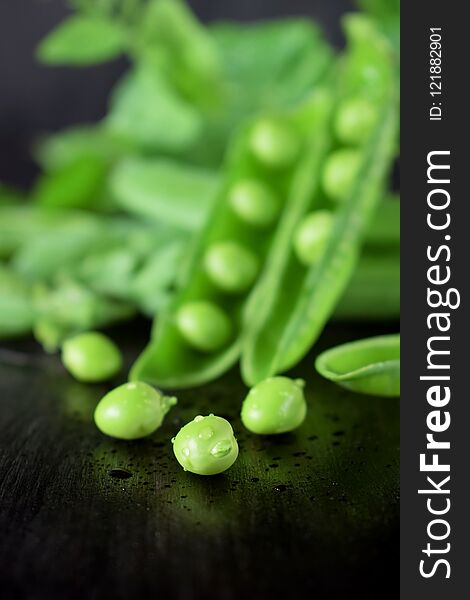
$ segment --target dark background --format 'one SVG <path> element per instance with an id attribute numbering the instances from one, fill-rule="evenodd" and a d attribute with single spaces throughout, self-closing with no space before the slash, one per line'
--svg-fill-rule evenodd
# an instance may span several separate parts
<path id="1" fill-rule="evenodd" d="M 0 181 L 23 186 L 29 185 L 33 179 L 36 171 L 30 150 L 35 137 L 44 132 L 58 130 L 72 124 L 97 121 L 105 112 L 107 97 L 111 87 L 126 67 L 125 61 L 121 60 L 86 69 L 52 68 L 39 65 L 34 58 L 34 50 L 41 38 L 65 17 L 68 11 L 66 0 L 0 0 Z M 289 15 L 311 15 L 321 23 L 329 39 L 339 46 L 342 41 L 339 22 L 340 15 L 354 6 L 352 0 L 193 0 L 189 3 L 203 20 L 227 19 L 250 20 Z"/>
<path id="2" fill-rule="evenodd" d="M 294 434 L 263 439 L 245 432 L 239 421 L 240 400 L 246 392 L 236 371 L 204 388 L 179 394 L 180 404 L 157 435 L 130 445 L 103 437 L 91 424 L 94 407 L 109 386 L 83 386 L 70 379 L 56 356 L 46 356 L 28 339 L 6 349 L 6 361 L 0 361 L 0 597 L 9 600 L 47 600 L 156 598 L 163 600 L 260 600 L 361 598 L 365 600 L 398 599 L 398 518 L 399 514 L 398 401 L 350 394 L 315 375 L 311 355 L 292 374 L 309 378 L 308 402 L 311 409 L 304 425 Z M 126 66 L 123 60 L 88 69 L 43 68 L 34 61 L 33 50 L 41 38 L 67 14 L 64 0 L 0 0 L 0 180 L 28 186 L 36 173 L 29 151 L 35 136 L 77 123 L 95 121 L 105 113 L 108 92 Z M 239 460 L 226 475 L 203 480 L 183 472 L 175 462 L 168 440 L 194 415 L 194 405 L 204 414 L 213 411 L 232 420 L 242 450 Z M 203 19 L 237 18 L 246 20 L 284 15 L 311 15 L 321 23 L 330 40 L 341 46 L 339 15 L 354 5 L 346 0 L 198 0 L 191 3 Z M 358 325 L 329 327 L 320 341 L 317 350 L 384 331 Z M 111 333 L 125 351 L 127 367 L 141 347 L 148 330 L 132 324 Z M 125 469 L 131 477 L 122 480 L 113 476 L 113 469 Z"/>

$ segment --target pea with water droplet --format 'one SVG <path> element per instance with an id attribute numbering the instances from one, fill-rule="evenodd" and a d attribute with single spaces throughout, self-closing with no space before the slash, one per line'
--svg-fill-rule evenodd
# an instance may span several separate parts
<path id="1" fill-rule="evenodd" d="M 233 465 L 238 456 L 238 445 L 231 426 L 229 422 L 222 418 L 212 414 L 208 416 L 198 416 L 183 427 L 172 441 L 174 453 L 181 466 L 187 471 L 201 475 L 213 475 L 221 473 Z"/>
<path id="2" fill-rule="evenodd" d="M 176 397 L 168 397 L 144 382 L 131 382 L 122 385 L 112 390 L 101 399 L 96 408 L 94 417 L 97 427 L 105 434 L 119 439 L 132 440 L 148 436 L 160 427 L 166 414 L 177 402 Z"/>
<path id="3" fill-rule="evenodd" d="M 301 425 L 305 418 L 307 408 L 303 390 L 305 382 L 299 379 L 295 380 L 281 376 L 265 379 L 252 388 L 243 402 L 241 414 L 241 419 L 245 427 L 250 431 L 257 434 L 278 434 L 291 431 Z"/>

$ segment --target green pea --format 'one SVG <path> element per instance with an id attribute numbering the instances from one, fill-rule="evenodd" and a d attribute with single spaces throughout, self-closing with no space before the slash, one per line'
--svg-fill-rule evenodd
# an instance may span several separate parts
<path id="1" fill-rule="evenodd" d="M 373 104 L 367 100 L 362 98 L 355 98 L 344 100 L 338 108 L 334 124 L 335 133 L 340 140 L 347 144 L 359 145 L 369 137 L 376 124 L 377 118 L 377 110 Z"/>
<path id="2" fill-rule="evenodd" d="M 331 232 L 333 221 L 333 215 L 330 211 L 324 210 L 319 210 L 308 214 L 300 224 L 294 236 L 294 248 L 297 256 L 302 264 L 309 266 L 315 263 L 323 250 Z"/>
<path id="3" fill-rule="evenodd" d="M 322 179 L 324 190 L 331 199 L 337 201 L 342 201 L 350 192 L 359 171 L 361 159 L 361 154 L 358 150 L 343 149 L 332 153 L 326 162 L 323 173 L 323 179 Z"/>
<path id="4" fill-rule="evenodd" d="M 238 243 L 229 241 L 213 244 L 208 250 L 205 256 L 205 268 L 209 277 L 216 286 L 222 290 L 229 293 L 240 293 L 245 291 L 253 284 L 259 270 L 259 261 L 257 257 L 254 253 Z"/>
<path id="5" fill-rule="evenodd" d="M 87 332 L 75 336 L 66 340 L 62 347 L 62 362 L 69 372 L 78 380 L 84 382 L 98 382 L 107 380 L 118 374 L 122 367 L 122 356 L 119 349 L 113 341 L 103 334 L 98 332 Z"/>
<path id="6" fill-rule="evenodd" d="M 290 166 L 298 156 L 300 149 L 300 141 L 297 134 L 289 124 L 281 120 L 270 118 L 266 118 L 257 122 L 251 133 L 250 143 L 253 154 L 260 162 L 268 167 L 275 169 L 281 169 Z"/>
<path id="7" fill-rule="evenodd" d="M 176 320 L 179 331 L 188 344 L 194 348 L 203 352 L 214 352 L 225 346 L 231 337 L 232 329 L 231 323 L 228 317 L 223 310 L 216 305 L 207 301 L 195 301 L 183 305 L 179 310 L 176 316 Z"/>
<path id="8" fill-rule="evenodd" d="M 148 436 L 160 427 L 166 414 L 177 402 L 176 397 L 168 397 L 144 382 L 130 382 L 113 389 L 102 398 L 95 409 L 94 418 L 97 427 L 105 434 L 119 439 L 132 440 Z"/>
<path id="9" fill-rule="evenodd" d="M 258 434 L 278 434 L 291 431 L 301 425 L 305 418 L 307 408 L 303 390 L 305 383 L 301 379 L 294 380 L 281 376 L 265 379 L 252 388 L 243 402 L 241 414 L 241 419 L 245 427 L 252 432 Z"/>
<path id="10" fill-rule="evenodd" d="M 281 204 L 279 199 L 268 187 L 254 179 L 246 179 L 238 182 L 233 186 L 229 194 L 229 202 L 232 208 L 239 218 L 252 226 L 262 228 L 268 228 L 275 222 L 279 215 L 281 208 Z"/>
<path id="11" fill-rule="evenodd" d="M 184 470 L 201 475 L 213 475 L 221 473 L 233 465 L 238 456 L 238 445 L 231 426 L 227 420 L 212 414 L 208 416 L 196 416 L 194 420 L 185 425 L 172 440 L 174 453 L 178 461 Z"/>

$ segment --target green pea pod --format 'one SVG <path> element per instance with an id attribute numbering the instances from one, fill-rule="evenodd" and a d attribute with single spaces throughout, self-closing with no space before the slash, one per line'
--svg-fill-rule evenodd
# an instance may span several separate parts
<path id="1" fill-rule="evenodd" d="M 252 222 L 253 213 L 239 212 L 238 195 L 234 204 L 234 193 L 240 182 L 255 182 L 255 192 L 251 199 L 261 203 L 262 207 L 278 202 L 280 214 L 286 210 L 298 188 L 298 180 L 310 179 L 312 157 L 317 155 L 317 135 L 331 100 L 328 93 L 320 92 L 292 113 L 268 116 L 244 126 L 236 137 L 227 158 L 226 175 L 212 213 L 204 229 L 198 237 L 179 278 L 178 289 L 171 304 L 156 320 L 153 339 L 132 368 L 130 376 L 133 380 L 140 379 L 161 387 L 180 388 L 201 384 L 215 378 L 232 366 L 239 357 L 242 315 L 255 282 L 249 281 L 250 285 L 240 293 L 227 292 L 221 281 L 214 283 L 206 269 L 206 256 L 220 242 L 235 242 L 235 248 L 241 246 L 243 256 L 248 251 L 261 272 L 276 230 L 278 218 L 269 210 L 269 219 L 260 224 L 258 212 Z M 200 330 L 194 331 L 192 317 L 186 310 L 181 318 L 181 309 L 189 306 L 199 315 L 213 315 L 224 330 L 224 337 L 211 329 L 211 323 L 203 322 Z M 274 127 L 283 141 L 279 144 L 265 144 L 266 138 L 271 139 L 272 130 L 265 123 L 282 123 L 281 129 Z M 210 348 L 212 352 L 202 352 L 191 347 L 183 333 L 197 341 L 200 347 Z M 225 274 L 240 266 L 235 260 Z M 223 345 L 225 334 L 231 330 L 230 340 Z M 214 349 L 215 336 L 223 347 Z M 205 332 L 210 336 L 214 333 L 214 340 L 204 339 Z M 255 137 L 258 145 L 255 152 L 253 146 Z M 254 186 L 249 187 L 251 195 Z"/>
<path id="2" fill-rule="evenodd" d="M 363 96 L 377 107 L 376 126 L 357 151 L 359 157 L 357 174 L 352 179 L 347 196 L 334 211 L 334 222 L 324 248 L 317 260 L 309 267 L 302 265 L 295 254 L 292 242 L 296 229 L 309 212 L 322 208 L 330 200 L 319 183 L 312 194 L 298 194 L 289 212 L 284 214 L 267 266 L 254 294 L 246 315 L 241 365 L 243 378 L 247 384 L 252 385 L 268 377 L 291 368 L 308 352 L 332 314 L 356 266 L 362 240 L 379 201 L 383 197 L 387 176 L 394 156 L 397 128 L 396 76 L 388 45 L 367 18 L 352 14 L 346 22 L 346 31 L 350 48 L 344 58 L 344 62 L 338 75 L 337 106 L 345 98 Z M 323 169 L 331 153 L 338 150 L 333 135 L 324 132 Z"/>
<path id="3" fill-rule="evenodd" d="M 364 321 L 397 320 L 400 315 L 400 258 L 399 249 L 388 251 L 379 251 L 375 249 L 371 252 L 364 249 L 357 266 L 351 278 L 345 291 L 337 305 L 333 316 L 335 320 L 350 321 Z"/>
<path id="4" fill-rule="evenodd" d="M 0 258 L 8 258 L 24 244 L 33 237 L 40 235 L 45 235 L 56 227 L 60 227 L 63 222 L 64 216 L 62 212 L 56 211 L 44 211 L 30 205 L 8 205 L 0 206 Z"/>
<path id="5" fill-rule="evenodd" d="M 190 231 L 199 230 L 206 220 L 218 187 L 218 179 L 214 172 L 165 159 L 134 158 L 117 162 L 111 174 L 110 183 L 111 190 L 118 205 L 129 213 L 150 220 L 177 226 Z"/>
<path id="6" fill-rule="evenodd" d="M 364 394 L 392 397 L 400 395 L 400 335 L 379 336 L 340 345 L 324 352 L 317 357 L 315 364 L 316 370 L 324 377 L 351 391 Z"/>
<path id="7" fill-rule="evenodd" d="M 47 351 L 54 351 L 59 347 L 63 340 L 74 334 L 108 325 L 134 316 L 136 310 L 129 304 L 113 300 L 100 295 L 72 280 L 65 278 L 55 288 L 47 287 L 42 284 L 37 284 L 33 290 L 33 298 L 35 319 L 34 326 L 34 334 Z"/>

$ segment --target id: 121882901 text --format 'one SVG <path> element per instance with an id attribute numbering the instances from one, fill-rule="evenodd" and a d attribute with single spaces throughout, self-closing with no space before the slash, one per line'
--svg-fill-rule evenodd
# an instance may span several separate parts
<path id="1" fill-rule="evenodd" d="M 442 118 L 442 104 L 441 100 L 442 96 L 442 36 L 440 27 L 430 27 L 429 46 L 429 71 L 430 75 L 429 92 L 432 99 L 432 104 L 429 111 L 429 117 L 431 121 L 440 121 Z"/>

